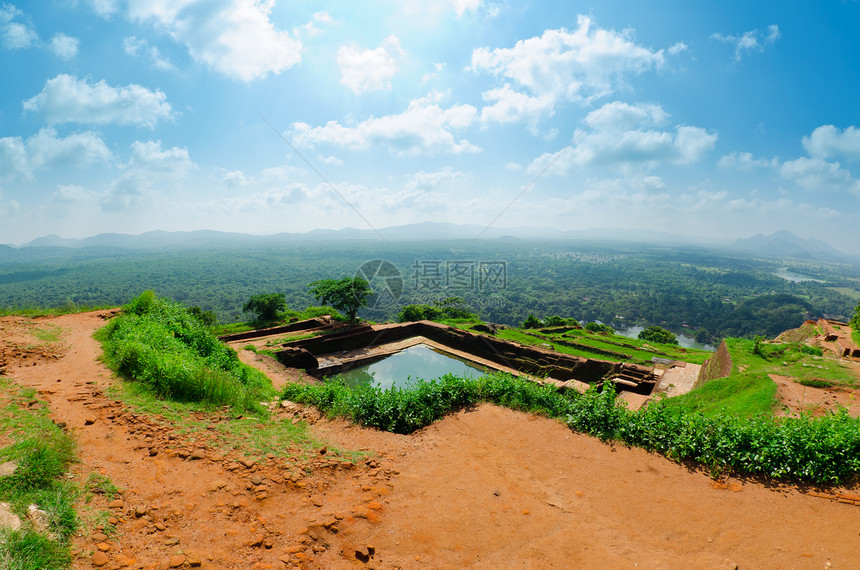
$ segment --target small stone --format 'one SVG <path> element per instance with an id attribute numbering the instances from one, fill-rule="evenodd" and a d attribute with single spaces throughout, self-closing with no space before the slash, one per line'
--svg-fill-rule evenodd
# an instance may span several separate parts
<path id="1" fill-rule="evenodd" d="M 253 474 L 251 478 L 251 483 L 256 486 L 261 485 L 263 481 L 261 476 L 258 474 Z"/>
<path id="2" fill-rule="evenodd" d="M 150 448 L 148 453 L 149 453 L 150 458 L 158 455 L 158 450 L 155 448 Z"/>
<path id="3" fill-rule="evenodd" d="M 110 561 L 110 557 L 105 553 L 101 551 L 95 551 L 92 556 L 92 562 L 94 566 L 100 567 L 106 565 Z"/>
<path id="4" fill-rule="evenodd" d="M 134 516 L 138 518 L 145 516 L 148 512 L 148 508 L 147 507 L 142 505 L 138 505 L 135 509 Z"/>
<path id="5" fill-rule="evenodd" d="M 124 508 L 124 501 L 119 499 L 115 499 L 108 504 L 108 508 L 117 508 L 121 509 Z"/>
<path id="6" fill-rule="evenodd" d="M 88 426 L 93 424 L 96 423 L 96 418 L 92 416 L 87 416 L 84 421 L 84 425 Z"/>
<path id="7" fill-rule="evenodd" d="M 245 543 L 246 546 L 251 547 L 257 547 L 262 546 L 266 538 L 262 535 L 257 535 L 253 537 Z"/>
<path id="8" fill-rule="evenodd" d="M 201 460 L 206 458 L 206 454 L 205 450 L 201 449 L 194 449 L 188 456 L 188 460 Z"/>
<path id="9" fill-rule="evenodd" d="M 180 543 L 180 539 L 177 537 L 170 537 L 164 541 L 164 545 L 167 546 L 172 546 L 176 545 Z"/>
<path id="10" fill-rule="evenodd" d="M 7 503 L 3 502 L 0 505 L 0 529 L 7 529 L 15 531 L 21 528 L 21 519 L 11 510 L 11 506 Z"/>
<path id="11" fill-rule="evenodd" d="M 170 568 L 176 568 L 181 566 L 186 563 L 187 557 L 181 554 L 177 554 L 170 557 L 168 564 Z"/>
<path id="12" fill-rule="evenodd" d="M 157 531 L 162 531 L 166 530 L 166 525 L 162 523 L 158 522 L 154 523 L 154 525 Z"/>
<path id="13" fill-rule="evenodd" d="M 12 461 L 8 461 L 0 464 L 0 477 L 8 476 L 14 474 L 18 467 L 16 463 Z"/>
<path id="14" fill-rule="evenodd" d="M 107 535 L 106 535 L 102 533 L 95 533 L 91 535 L 91 539 L 96 542 L 103 542 L 107 540 L 108 539 Z"/>
<path id="15" fill-rule="evenodd" d="M 247 458 L 243 458 L 238 461 L 243 465 L 243 466 L 250 469 L 254 466 L 256 462 L 254 460 Z"/>
<path id="16" fill-rule="evenodd" d="M 202 559 L 197 552 L 189 551 L 187 554 L 187 561 L 190 566 L 194 567 L 198 567 L 202 566 Z"/>
<path id="17" fill-rule="evenodd" d="M 116 525 L 120 522 L 118 518 L 113 516 L 112 516 L 107 519 L 108 523 L 112 525 Z"/>

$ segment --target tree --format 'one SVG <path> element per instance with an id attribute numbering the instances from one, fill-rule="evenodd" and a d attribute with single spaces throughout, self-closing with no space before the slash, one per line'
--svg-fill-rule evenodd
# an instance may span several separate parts
<path id="1" fill-rule="evenodd" d="M 677 345 L 678 343 L 677 339 L 673 333 L 659 326 L 649 326 L 639 333 L 638 337 L 639 339 L 657 343 Z"/>
<path id="2" fill-rule="evenodd" d="M 256 320 L 262 323 L 276 321 L 280 312 L 285 311 L 287 307 L 284 293 L 269 293 L 267 294 L 260 294 L 252 296 L 249 300 L 243 307 L 243 312 L 251 312 L 257 315 Z"/>
<path id="3" fill-rule="evenodd" d="M 367 298 L 373 293 L 368 283 L 364 278 L 356 277 L 354 278 L 344 278 L 339 280 L 329 279 L 320 280 L 309 284 L 310 291 L 322 304 L 329 305 L 342 312 L 352 322 L 357 322 L 357 313 L 359 309 L 367 304 Z"/>
<path id="4" fill-rule="evenodd" d="M 192 316 L 193 316 L 207 327 L 214 327 L 217 323 L 217 316 L 212 310 L 204 310 L 198 306 L 190 306 L 188 309 Z"/>
<path id="5" fill-rule="evenodd" d="M 606 333 L 612 334 L 616 331 L 610 326 L 605 324 L 594 322 L 589 322 L 584 325 L 585 330 L 592 332 L 599 333 L 605 332 Z"/>
<path id="6" fill-rule="evenodd" d="M 544 325 L 543 321 L 542 321 L 530 313 L 525 321 L 521 324 L 521 328 L 526 329 L 535 329 L 543 327 Z"/>
<path id="7" fill-rule="evenodd" d="M 855 310 L 855 314 L 850 321 L 850 325 L 854 331 L 860 332 L 860 305 L 859 303 Z"/>

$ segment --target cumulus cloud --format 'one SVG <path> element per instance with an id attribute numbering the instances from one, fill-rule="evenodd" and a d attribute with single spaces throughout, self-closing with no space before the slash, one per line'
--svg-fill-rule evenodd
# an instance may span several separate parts
<path id="1" fill-rule="evenodd" d="M 623 83 L 624 75 L 643 73 L 650 69 L 660 67 L 665 61 L 663 50 L 655 51 L 636 44 L 630 33 L 603 29 L 595 25 L 591 18 L 579 15 L 577 29 L 571 32 L 565 29 L 547 30 L 540 36 L 519 41 L 511 48 L 478 48 L 473 51 L 470 70 L 477 72 L 487 71 L 505 83 L 484 93 L 484 98 L 489 104 L 482 109 L 481 118 L 487 122 L 509 122 L 525 119 L 535 120 L 542 115 L 551 115 L 559 101 L 578 101 L 604 95 Z"/>
<path id="2" fill-rule="evenodd" d="M 65 60 L 70 60 L 77 56 L 79 45 L 79 39 L 74 37 L 69 36 L 63 33 L 59 33 L 54 35 L 49 45 L 50 50 L 58 57 Z"/>
<path id="3" fill-rule="evenodd" d="M 118 178 L 111 182 L 107 190 L 101 197 L 101 208 L 106 211 L 125 211 L 144 206 L 153 206 L 160 196 L 179 190 L 191 172 L 198 167 L 191 161 L 187 148 L 176 147 L 163 149 L 161 140 L 153 141 L 135 141 L 131 146 L 131 157 Z"/>
<path id="4" fill-rule="evenodd" d="M 139 39 L 133 36 L 130 36 L 123 39 L 123 49 L 126 54 L 133 57 L 141 57 L 147 60 L 152 67 L 167 71 L 171 71 L 175 70 L 174 65 L 161 54 L 159 49 L 155 46 L 150 45 L 148 41 L 144 39 Z"/>
<path id="5" fill-rule="evenodd" d="M 391 79 L 397 71 L 397 61 L 403 54 L 399 40 L 396 36 L 391 35 L 385 39 L 378 48 L 363 50 L 355 46 L 342 46 L 337 53 L 337 61 L 341 74 L 340 83 L 348 87 L 356 94 L 372 91 L 391 89 Z"/>
<path id="6" fill-rule="evenodd" d="M 711 38 L 721 41 L 735 45 L 735 60 L 740 61 L 747 53 L 754 52 L 762 52 L 766 46 L 773 45 L 781 36 L 779 29 L 777 25 L 770 25 L 760 41 L 760 34 L 759 30 L 754 30 L 748 31 L 739 36 L 731 35 L 723 35 L 716 33 L 712 34 Z"/>
<path id="7" fill-rule="evenodd" d="M 841 131 L 833 125 L 824 125 L 815 129 L 810 136 L 803 136 L 802 143 L 810 156 L 824 159 L 840 157 L 856 160 L 860 159 L 860 128 L 850 126 Z"/>
<path id="8" fill-rule="evenodd" d="M 35 46 L 39 44 L 39 37 L 36 31 L 29 22 L 22 21 L 24 18 L 24 14 L 21 10 L 14 6 L 9 4 L 0 5 L 0 41 L 5 49 L 12 50 L 26 49 Z"/>
<path id="9" fill-rule="evenodd" d="M 576 133 L 574 146 L 555 153 L 547 153 L 534 160 L 529 167 L 530 172 L 540 172 L 555 160 L 550 170 L 556 174 L 564 174 L 573 167 L 592 166 L 601 166 L 653 168 L 659 164 L 689 164 L 697 162 L 703 155 L 714 147 L 718 136 L 699 127 L 678 125 L 670 130 L 657 129 L 667 123 L 669 115 L 659 105 L 649 104 L 633 105 L 615 101 L 589 113 L 584 122 L 592 127 Z"/>
<path id="10" fill-rule="evenodd" d="M 780 174 L 783 178 L 796 182 L 799 186 L 812 191 L 847 191 L 860 196 L 860 180 L 853 178 L 850 172 L 842 167 L 839 162 L 830 162 L 818 157 L 802 157 L 792 161 L 787 161 L 780 167 Z"/>
<path id="11" fill-rule="evenodd" d="M 123 10 L 120 3 L 106 0 L 90 0 L 97 14 L 108 17 L 121 12 L 130 20 L 141 22 L 151 22 L 187 48 L 192 58 L 227 76 L 246 82 L 281 72 L 300 62 L 302 45 L 299 39 L 275 26 L 270 17 L 274 0 L 176 0 L 171 2 L 140 0 L 129 0 Z"/>
<path id="12" fill-rule="evenodd" d="M 0 139 L 0 180 L 10 180 L 15 178 L 32 179 L 34 172 L 67 166 L 83 167 L 98 163 L 105 163 L 112 160 L 113 155 L 99 135 L 93 132 L 74 133 L 65 137 L 59 137 L 53 128 L 45 128 L 25 140 L 20 137 L 8 137 Z"/>
<path id="13" fill-rule="evenodd" d="M 159 90 L 151 91 L 139 85 L 133 84 L 123 87 L 112 87 L 103 80 L 92 85 L 87 78 L 81 79 L 65 74 L 61 74 L 52 79 L 48 80 L 40 93 L 22 103 L 24 110 L 41 115 L 49 124 L 69 123 L 136 125 L 152 127 L 160 120 L 171 117 L 172 109 L 164 93 Z"/>
<path id="14" fill-rule="evenodd" d="M 405 111 L 399 114 L 368 119 L 356 125 L 346 126 L 332 120 L 322 126 L 313 127 L 303 122 L 294 123 L 290 134 L 297 145 L 311 147 L 321 143 L 327 143 L 354 149 L 365 149 L 375 145 L 386 147 L 394 155 L 405 156 L 430 155 L 440 153 L 455 153 L 478 152 L 480 148 L 465 140 L 456 138 L 455 132 L 473 123 L 478 110 L 470 105 L 457 104 L 445 109 L 438 104 L 443 95 L 436 93 L 413 100 Z"/>
<path id="15" fill-rule="evenodd" d="M 28 158 L 26 147 L 21 137 L 4 137 L 0 139 L 0 181 L 8 181 L 17 178 L 31 178 L 32 174 Z"/>
<path id="16" fill-rule="evenodd" d="M 0 190 L 0 215 L 4 216 L 8 216 L 13 215 L 18 213 L 20 209 L 20 205 L 17 201 L 13 199 L 8 201 L 4 200 L 2 190 Z"/>

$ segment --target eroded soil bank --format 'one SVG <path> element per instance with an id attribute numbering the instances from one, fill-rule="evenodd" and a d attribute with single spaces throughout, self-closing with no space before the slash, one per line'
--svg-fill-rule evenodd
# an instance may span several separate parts
<path id="1" fill-rule="evenodd" d="M 97 359 L 100 348 L 90 335 L 105 322 L 97 312 L 46 319 L 0 318 L 0 338 L 4 347 L 6 376 L 40 391 L 57 422 L 64 422 L 77 438 L 81 462 L 73 470 L 82 485 L 93 472 L 107 477 L 124 492 L 111 503 L 101 494 L 80 505 L 85 524 L 76 543 L 75 568 L 158 568 L 198 566 L 204 568 L 462 568 L 538 567 L 687 568 L 856 568 L 860 546 L 860 508 L 844 497 L 860 494 L 858 489 L 842 490 L 843 502 L 811 495 L 805 490 L 730 479 L 717 481 L 645 451 L 613 446 L 573 433 L 560 423 L 487 405 L 454 414 L 411 436 L 394 435 L 320 419 L 314 410 L 296 407 L 279 411 L 288 422 L 296 418 L 309 422 L 321 445 L 312 456 L 245 458 L 239 450 L 219 448 L 217 438 L 189 432 L 154 415 L 133 412 L 107 394 L 116 381 Z M 33 338 L 33 327 L 60 326 L 60 342 L 46 343 Z M 363 452 L 355 464 L 328 450 L 339 449 Z M 211 424 L 212 435 L 227 421 L 216 414 L 198 419 Z M 116 532 L 107 536 L 95 527 L 115 524 Z"/>

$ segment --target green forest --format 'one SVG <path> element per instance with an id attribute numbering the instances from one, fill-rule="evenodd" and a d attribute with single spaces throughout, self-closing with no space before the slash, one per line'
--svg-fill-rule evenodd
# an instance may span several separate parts
<path id="1" fill-rule="evenodd" d="M 369 280 L 374 293 L 358 316 L 373 321 L 395 320 L 399 311 L 408 304 L 431 304 L 456 296 L 484 321 L 517 326 L 531 315 L 541 318 L 559 316 L 585 322 L 598 321 L 616 328 L 653 325 L 713 341 L 726 337 L 773 336 L 810 318 L 827 317 L 849 320 L 860 297 L 860 267 L 851 264 L 758 258 L 700 248 L 675 248 L 604 242 L 561 242 L 502 239 L 408 242 L 352 241 L 308 241 L 264 246 L 206 249 L 131 250 L 116 248 L 0 248 L 0 310 L 33 307 L 119 305 L 147 290 L 215 313 L 222 324 L 250 319 L 242 309 L 253 295 L 283 293 L 288 309 L 299 310 L 318 304 L 307 287 L 318 280 L 362 276 Z M 796 276 L 792 281 L 776 275 L 785 270 Z"/>

